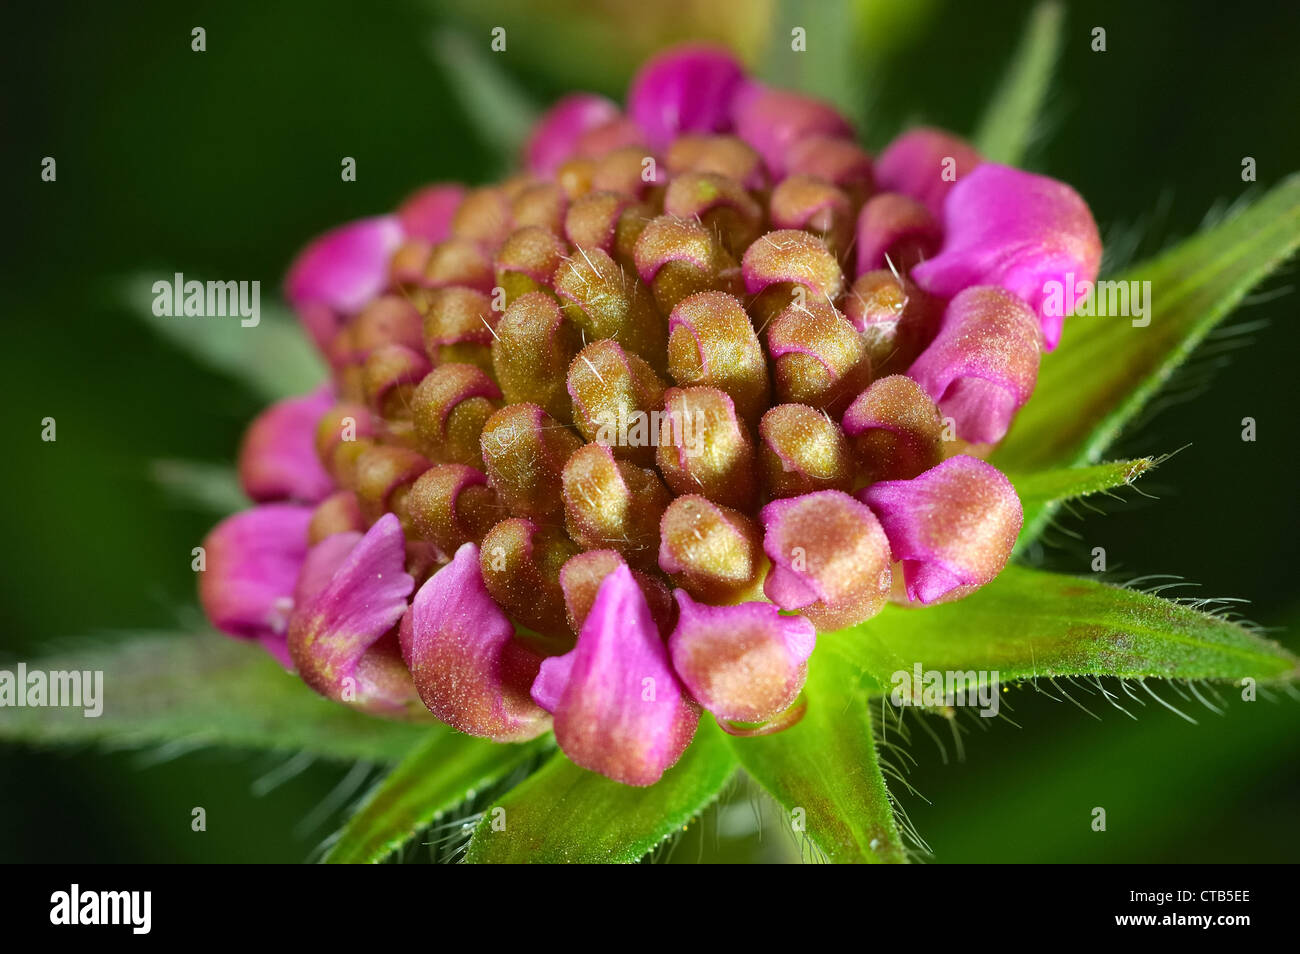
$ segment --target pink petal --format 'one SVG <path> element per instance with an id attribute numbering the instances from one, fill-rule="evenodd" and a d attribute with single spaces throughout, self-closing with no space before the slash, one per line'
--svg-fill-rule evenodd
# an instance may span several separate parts
<path id="1" fill-rule="evenodd" d="M 945 198 L 951 189 L 982 162 L 980 155 L 970 144 L 957 137 L 940 130 L 923 127 L 911 130 L 895 139 L 878 158 L 875 167 L 876 178 L 882 190 L 901 193 L 923 203 L 935 219 L 942 219 Z"/>
<path id="2" fill-rule="evenodd" d="M 471 542 L 461 546 L 450 563 L 433 575 L 420 589 L 400 628 L 401 646 L 423 703 L 438 719 L 467 734 L 505 743 L 535 738 L 549 728 L 550 718 L 528 695 L 543 658 L 518 640 L 510 620 L 489 595 L 481 573 L 479 548 Z"/>
<path id="3" fill-rule="evenodd" d="M 773 176 L 780 179 L 787 174 L 794 147 L 809 138 L 820 135 L 852 139 L 853 129 L 844 117 L 828 103 L 790 91 L 766 87 L 761 84 L 749 82 L 735 95 L 733 116 L 737 133 L 760 153 Z"/>
<path id="4" fill-rule="evenodd" d="M 436 184 L 422 188 L 411 195 L 398 207 L 396 215 L 407 238 L 420 238 L 432 243 L 441 242 L 449 236 L 451 220 L 460 204 L 465 192 L 462 186 L 455 184 Z"/>
<path id="5" fill-rule="evenodd" d="M 289 499 L 315 503 L 327 497 L 334 489 L 334 483 L 322 466 L 315 447 L 315 431 L 320 420 L 335 402 L 331 387 L 324 386 L 312 394 L 280 401 L 267 408 L 247 429 L 240 448 L 238 466 L 242 486 L 251 499 L 259 502 Z"/>
<path id="6" fill-rule="evenodd" d="M 544 114 L 534 127 L 525 149 L 526 165 L 532 174 L 542 177 L 550 177 L 561 164 L 574 154 L 580 140 L 584 134 L 618 117 L 618 106 L 604 97 L 585 93 L 575 93 L 562 98 Z"/>
<path id="7" fill-rule="evenodd" d="M 730 129 L 732 101 L 744 78 L 744 69 L 726 49 L 705 45 L 683 45 L 664 51 L 645 64 L 631 85 L 628 100 L 628 113 L 644 133 L 652 147 L 663 149 L 682 133 L 705 133 L 724 132 Z"/>

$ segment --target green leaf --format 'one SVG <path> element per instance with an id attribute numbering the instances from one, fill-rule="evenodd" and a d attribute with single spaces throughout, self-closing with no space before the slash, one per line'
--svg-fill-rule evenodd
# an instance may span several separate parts
<path id="1" fill-rule="evenodd" d="M 810 663 L 805 693 L 806 712 L 795 726 L 771 735 L 729 739 L 742 767 L 790 813 L 799 812 L 809 839 L 834 863 L 902 862 L 906 859 L 892 805 L 878 759 L 866 693 L 852 677 L 843 661 L 821 644 Z M 839 638 L 837 634 L 821 638 L 821 643 Z"/>
<path id="2" fill-rule="evenodd" d="M 229 465 L 179 460 L 155 460 L 150 467 L 152 479 L 176 501 L 193 509 L 224 516 L 249 507 L 250 501 L 243 491 L 234 467 Z"/>
<path id="3" fill-rule="evenodd" d="M 962 601 L 916 609 L 889 606 L 871 621 L 822 638 L 875 684 L 891 685 L 893 673 L 912 670 L 917 662 L 926 670 L 964 673 L 997 671 L 1002 684 L 1039 677 L 1075 676 L 1152 677 L 1223 680 L 1295 678 L 1299 660 L 1276 643 L 1265 639 L 1236 623 L 1150 594 L 1075 577 L 1010 565 L 996 580 Z"/>
<path id="4" fill-rule="evenodd" d="M 1049 89 L 1059 52 L 1064 13 L 1063 4 L 1053 1 L 1040 4 L 1034 9 L 1013 59 L 997 91 L 992 98 L 972 139 L 981 154 L 991 161 L 1012 165 L 1019 163 L 1032 136 L 1043 102 Z"/>
<path id="5" fill-rule="evenodd" d="M 1085 467 L 1055 469 L 1026 474 L 1008 474 L 1022 503 L 1025 516 L 1022 532 L 1017 543 L 1017 551 L 1038 536 L 1060 502 L 1129 485 L 1143 474 L 1157 466 L 1162 461 L 1147 457 L 1138 459 L 1114 461 Z"/>
<path id="6" fill-rule="evenodd" d="M 154 315 L 152 286 L 159 274 L 134 275 L 121 283 L 120 295 L 128 309 L 151 329 L 204 366 L 225 374 L 238 381 L 262 399 L 276 400 L 309 392 L 326 380 L 326 370 L 321 358 L 293 315 L 281 306 L 269 302 L 260 304 L 258 324 L 244 328 L 239 317 L 167 317 Z M 158 273 L 170 280 L 172 271 Z"/>
<path id="7" fill-rule="evenodd" d="M 708 716 L 702 719 L 695 740 L 679 762 L 653 787 L 640 788 L 624 785 L 573 765 L 562 753 L 556 753 L 540 770 L 509 792 L 488 811 L 471 838 L 466 860 L 475 863 L 626 863 L 638 860 L 682 827 L 714 801 L 735 770 L 735 760 L 721 732 Z M 504 808 L 504 828 L 494 831 L 495 807 Z"/>
<path id="8" fill-rule="evenodd" d="M 1005 442 L 994 453 L 992 461 L 1007 471 L 1032 471 L 1054 466 L 1096 462 L 1127 422 L 1139 411 L 1206 335 L 1254 287 L 1300 246 L 1300 175 L 1290 176 L 1241 214 L 1195 236 L 1153 260 L 1131 268 L 1118 280 L 1150 282 L 1150 324 L 1137 328 L 1128 317 L 1074 317 L 1067 319 L 1063 342 L 1055 352 L 1044 356 L 1035 394 L 1019 414 Z"/>
<path id="9" fill-rule="evenodd" d="M 379 863 L 442 814 L 524 765 L 544 743 L 498 744 L 440 728 L 411 752 L 378 786 L 341 831 L 323 860 L 327 863 Z"/>
<path id="10" fill-rule="evenodd" d="M 305 751 L 330 759 L 398 760 L 427 736 L 430 726 L 391 722 L 360 713 L 316 695 L 295 676 L 286 672 L 259 647 L 210 633 L 198 636 L 140 637 L 119 644 L 27 662 L 27 671 L 102 671 L 102 715 L 85 718 L 82 708 L 34 708 L 0 707 L 0 740 L 46 745 L 98 742 L 126 748 L 171 743 L 196 747 L 209 745 L 270 750 Z M 14 673 L 17 663 L 9 663 L 0 668 Z"/>

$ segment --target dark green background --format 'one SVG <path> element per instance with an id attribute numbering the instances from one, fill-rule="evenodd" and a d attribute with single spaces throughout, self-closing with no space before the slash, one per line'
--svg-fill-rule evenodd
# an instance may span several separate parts
<path id="1" fill-rule="evenodd" d="M 388 209 L 414 187 L 438 179 L 482 180 L 505 166 L 481 144 L 428 48 L 434 25 L 456 23 L 478 42 L 495 22 L 512 31 L 504 66 L 540 104 L 581 81 L 620 97 L 634 58 L 583 56 L 591 31 L 563 5 L 542 32 L 513 21 L 517 7 L 315 3 L 178 5 L 150 0 L 128 4 L 15 4 L 6 9 L 4 153 L 8 245 L 2 296 L 6 447 L 1 467 L 4 623 L 0 662 L 35 658 L 69 638 L 194 626 L 191 551 L 212 519 L 169 502 L 147 478 L 155 458 L 229 461 L 258 400 L 157 338 L 122 301 L 117 283 L 140 270 L 262 280 L 266 299 L 298 246 L 333 223 Z M 930 800 L 903 799 L 938 860 L 1293 861 L 1300 841 L 1298 704 L 1292 699 L 1231 704 L 1223 717 L 1194 706 L 1195 727 L 1150 703 L 1135 723 L 1091 698 L 1099 723 L 1073 707 L 1021 691 L 1011 696 L 1020 730 L 1001 722 L 969 739 L 965 763 L 944 765 L 928 738 L 918 739 L 912 782 Z M 1296 13 L 1290 4 L 1232 6 L 1201 0 L 1171 5 L 1093 2 L 1071 8 L 1047 137 L 1031 154 L 1032 165 L 1074 184 L 1090 203 L 1107 239 L 1136 226 L 1148 252 L 1194 230 L 1210 206 L 1239 198 L 1241 157 L 1256 158 L 1261 189 L 1300 167 Z M 1081 538 L 1044 554 L 1049 566 L 1086 573 L 1090 547 L 1106 546 L 1116 577 L 1168 572 L 1202 584 L 1197 594 L 1248 598 L 1250 618 L 1283 631 L 1298 615 L 1294 437 L 1297 298 L 1292 293 L 1244 309 L 1232 321 L 1264 324 L 1203 389 L 1128 433 L 1117 451 L 1144 455 L 1191 445 L 1142 485 L 1163 499 L 1110 506 L 1111 514 L 1067 523 Z M 0 748 L 0 860 L 302 860 L 332 826 L 294 830 L 346 771 L 319 764 L 262 798 L 250 786 L 278 760 L 229 751 L 190 754 L 147 765 L 140 754 Z M 905 119 L 922 118 L 968 133 L 1017 41 L 1029 4 L 922 3 L 920 20 L 888 44 L 867 36 L 863 49 L 892 48 L 862 68 L 880 78 L 865 136 L 876 149 Z M 721 841 L 686 844 L 678 859 L 740 857 L 754 846 Z M 689 24 L 646 29 L 644 3 L 619 31 L 631 46 Z M 706 28 L 718 34 L 751 12 L 725 3 Z M 1109 832 L 1094 834 L 1087 825 L 1093 805 L 1108 808 Z M 208 808 L 209 832 L 190 832 L 190 806 Z M 358 182 L 340 182 L 339 158 L 358 158 Z M 190 27 L 207 28 L 208 52 L 190 52 Z M 58 418 L 58 443 L 40 442 L 40 420 Z M 40 182 L 40 159 L 57 157 L 58 182 Z M 1258 442 L 1239 440 L 1241 417 L 1258 419 Z M 1108 52 L 1089 51 L 1089 31 L 1107 28 Z M 624 4 L 599 4 L 605 28 Z"/>

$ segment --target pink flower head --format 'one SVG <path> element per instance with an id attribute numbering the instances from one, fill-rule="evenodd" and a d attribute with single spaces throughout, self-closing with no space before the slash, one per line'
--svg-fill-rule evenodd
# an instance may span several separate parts
<path id="1" fill-rule="evenodd" d="M 238 462 L 240 481 L 246 493 L 256 502 L 291 499 L 315 504 L 333 492 L 334 483 L 322 466 L 315 447 L 316 430 L 320 420 L 335 402 L 331 386 L 324 386 L 311 394 L 283 400 L 270 406 L 250 425 L 242 441 Z"/>
<path id="2" fill-rule="evenodd" d="M 947 298 L 972 285 L 1001 285 L 1037 312 L 1048 351 L 1059 343 L 1065 315 L 1073 310 L 1074 302 L 1064 302 L 1059 289 L 1085 287 L 1096 279 L 1101 259 L 1101 241 L 1089 207 L 1074 189 L 1056 180 L 994 163 L 985 163 L 956 183 L 945 202 L 943 216 L 945 236 L 939 255 L 914 269 L 912 277 L 926 291 Z"/>
<path id="3" fill-rule="evenodd" d="M 619 116 L 619 110 L 616 104 L 604 97 L 593 94 L 578 93 L 563 97 L 540 118 L 534 127 L 525 148 L 525 159 L 529 172 L 540 177 L 551 177 L 561 164 L 574 155 L 584 134 L 605 125 Z"/>
<path id="4" fill-rule="evenodd" d="M 685 45 L 672 48 L 651 59 L 633 80 L 628 97 L 628 113 L 644 134 L 652 147 L 659 149 L 666 147 L 680 134 L 725 132 L 730 129 L 733 100 L 744 79 L 743 66 L 723 48 L 705 45 Z"/>
<path id="5" fill-rule="evenodd" d="M 970 456 L 956 455 L 913 479 L 877 482 L 859 492 L 857 496 L 875 512 L 887 536 L 894 559 L 902 562 L 907 598 L 923 604 L 960 598 L 992 580 L 1004 568 L 1023 522 L 1022 507 L 1013 485 L 996 467 Z"/>

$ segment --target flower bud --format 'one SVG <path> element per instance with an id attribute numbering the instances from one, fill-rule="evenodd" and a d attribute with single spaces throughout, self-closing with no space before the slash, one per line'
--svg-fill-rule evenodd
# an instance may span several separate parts
<path id="1" fill-rule="evenodd" d="M 632 196 L 614 192 L 602 191 L 589 193 L 574 201 L 569 207 L 565 217 L 564 232 L 570 243 L 582 249 L 598 249 L 608 254 L 614 251 L 617 232 L 624 213 L 637 207 Z"/>
<path id="2" fill-rule="evenodd" d="M 504 187 L 490 186 L 470 190 L 465 194 L 450 223 L 450 231 L 453 236 L 473 241 L 488 251 L 497 249 L 512 230 L 510 197 Z"/>
<path id="3" fill-rule="evenodd" d="M 397 495 L 415 481 L 417 477 L 431 466 L 429 461 L 414 451 L 399 447 L 384 445 L 372 445 L 357 457 L 353 482 L 362 514 L 367 522 L 373 523 L 395 507 Z"/>
<path id="4" fill-rule="evenodd" d="M 491 254 L 471 239 L 452 237 L 431 246 L 421 285 L 427 288 L 435 289 L 460 286 L 484 293 L 490 292 L 494 284 L 494 268 Z"/>
<path id="5" fill-rule="evenodd" d="M 363 405 L 344 402 L 334 406 L 322 416 L 316 428 L 315 445 L 318 458 L 335 483 L 343 487 L 353 486 L 356 458 L 372 444 L 372 439 L 377 433 L 377 427 L 372 413 Z"/>
<path id="6" fill-rule="evenodd" d="M 529 698 L 529 689 L 536 676 L 543 657 L 516 637 L 510 618 L 489 597 L 480 570 L 480 556 L 474 544 L 467 543 L 457 551 L 453 560 L 430 578 L 416 594 L 411 607 L 400 623 L 401 652 L 408 664 L 421 701 L 437 718 L 461 732 L 499 742 L 518 742 L 533 738 L 548 730 L 551 718 Z"/>
<path id="7" fill-rule="evenodd" d="M 580 332 L 573 324 L 565 320 L 556 301 L 549 295 L 539 292 L 530 292 L 516 299 L 505 312 L 496 328 L 496 338 L 492 346 L 493 365 L 507 403 L 529 402 L 537 404 L 559 421 L 567 423 L 572 419 L 572 406 L 566 387 L 567 372 L 571 363 L 581 346 Z"/>
<path id="8" fill-rule="evenodd" d="M 554 182 L 537 182 L 522 190 L 512 202 L 512 219 L 518 229 L 533 227 L 542 228 L 559 237 L 564 236 L 564 222 L 568 207 L 568 199 L 563 190 Z"/>
<path id="9" fill-rule="evenodd" d="M 873 376 L 877 377 L 906 371 L 933 339 L 941 323 L 944 303 L 922 291 L 906 276 L 901 277 L 887 268 L 863 273 L 854 283 L 845 299 L 844 315 L 861 335 L 870 359 Z"/>
<path id="10" fill-rule="evenodd" d="M 505 290 L 507 305 L 526 293 L 549 289 L 553 274 L 567 253 L 567 246 L 557 235 L 542 226 L 529 226 L 515 230 L 508 238 L 496 255 L 496 282 Z"/>
<path id="11" fill-rule="evenodd" d="M 453 554 L 466 543 L 480 543 L 486 533 L 501 519 L 504 509 L 495 492 L 488 485 L 486 475 L 472 467 L 459 464 L 445 464 L 431 467 L 415 481 L 405 498 L 404 505 L 414 528 L 421 538 L 432 543 L 444 554 Z"/>
<path id="12" fill-rule="evenodd" d="M 938 222 L 921 202 L 897 193 L 882 193 L 870 199 L 862 207 L 856 223 L 857 275 L 875 269 L 893 268 L 900 272 L 909 272 L 913 267 L 934 256 L 941 244 L 942 233 Z"/>
<path id="13" fill-rule="evenodd" d="M 904 375 L 891 375 L 875 381 L 855 399 L 843 416 L 842 425 L 867 482 L 909 479 L 936 465 L 943 457 L 943 422 L 935 403 L 912 378 Z"/>
<path id="14" fill-rule="evenodd" d="M 737 133 L 760 153 L 775 179 L 784 177 L 788 170 L 788 154 L 795 145 L 811 136 L 822 135 L 852 139 L 853 131 L 848 122 L 829 104 L 794 92 L 765 87 L 757 83 L 751 83 L 736 96 L 733 115 Z"/>
<path id="15" fill-rule="evenodd" d="M 693 697 L 720 720 L 761 723 L 778 715 L 794 703 L 807 677 L 807 663 L 816 642 L 814 625 L 803 616 L 782 616 L 772 604 L 757 602 L 717 607 L 697 602 L 680 589 L 674 593 L 680 609 L 679 621 L 668 643 L 673 667 Z"/>
<path id="16" fill-rule="evenodd" d="M 1017 410 L 1028 400 L 1035 386 L 1040 358 L 1041 337 L 1035 315 L 1024 303 L 1002 288 L 976 285 L 958 294 L 948 305 L 939 334 L 908 372 L 939 405 L 943 415 L 954 418 L 957 436 L 973 443 L 995 443 L 1003 438 Z"/>
<path id="17" fill-rule="evenodd" d="M 369 354 L 363 368 L 363 385 L 367 403 L 384 417 L 390 419 L 409 419 L 411 412 L 411 397 L 416 387 L 430 370 L 429 361 L 422 352 L 399 344 L 389 344 L 376 349 Z"/>
<path id="18" fill-rule="evenodd" d="M 767 346 L 772 359 L 776 394 L 783 403 L 797 403 L 823 409 L 837 417 L 870 380 L 871 366 L 865 343 L 847 319 L 824 299 L 810 299 L 804 308 L 794 303 L 776 316 L 767 327 Z"/>
<path id="19" fill-rule="evenodd" d="M 494 414 L 483 427 L 481 444 L 486 472 L 490 482 L 510 511 L 542 521 L 558 522 L 563 512 L 561 472 L 568 459 L 582 445 L 582 441 L 570 430 L 557 422 L 535 403 L 509 404 Z"/>
<path id="20" fill-rule="evenodd" d="M 1065 315 L 1072 313 L 1076 302 L 1065 300 L 1071 290 L 1090 286 L 1097 276 L 1101 254 L 1100 236 L 1088 206 L 1075 190 L 1057 180 L 986 162 L 955 186 L 944 205 L 944 242 L 939 254 L 913 271 L 917 284 L 933 294 L 947 298 L 972 285 L 999 285 L 1021 299 L 1038 315 L 1047 349 L 1054 349 L 1060 339 Z"/>
<path id="21" fill-rule="evenodd" d="M 315 433 L 320 420 L 335 403 L 329 387 L 324 387 L 311 394 L 283 400 L 272 405 L 256 418 L 245 434 L 239 452 L 238 467 L 241 486 L 251 499 L 258 502 L 287 499 L 315 502 L 325 498 L 334 488 L 333 481 L 323 467 L 315 449 Z"/>
<path id="22" fill-rule="evenodd" d="M 423 348 L 422 319 L 420 313 L 410 301 L 400 295 L 382 295 L 366 305 L 350 323 L 352 356 L 356 360 L 362 362 L 376 349 L 395 344 L 418 350 Z"/>
<path id="23" fill-rule="evenodd" d="M 313 546 L 332 535 L 351 532 L 363 532 L 366 528 L 355 492 L 350 490 L 341 490 L 327 497 L 318 504 L 312 513 L 308 529 L 308 543 Z"/>
<path id="24" fill-rule="evenodd" d="M 645 148 L 645 137 L 637 125 L 625 116 L 619 115 L 587 131 L 579 138 L 575 152 L 576 156 L 592 161 L 592 170 L 598 160 L 616 150 L 627 147 Z M 565 168 L 563 165 L 557 173 L 558 178 L 563 179 Z"/>
<path id="25" fill-rule="evenodd" d="M 613 549 L 597 549 L 579 553 L 567 560 L 561 569 L 559 578 L 564 595 L 568 624 L 575 633 L 580 632 L 598 593 L 601 583 L 619 566 L 628 566 L 623 556 Z M 662 635 L 670 633 L 676 621 L 677 609 L 669 589 L 658 577 L 633 569 L 632 574 L 643 594 Z"/>
<path id="26" fill-rule="evenodd" d="M 674 177 L 692 172 L 717 174 L 737 182 L 747 189 L 763 189 L 766 184 L 766 175 L 761 158 L 755 150 L 738 137 L 727 135 L 680 135 L 669 148 L 665 158 L 666 168 Z"/>
<path id="27" fill-rule="evenodd" d="M 609 448 L 602 444 L 592 443 L 582 447 L 570 457 L 562 472 L 566 528 L 571 538 L 586 550 L 608 548 L 618 551 L 633 565 L 647 567 L 656 566 L 659 538 L 659 521 L 672 496 L 655 471 L 616 459 Z"/>
<path id="28" fill-rule="evenodd" d="M 724 391 L 709 387 L 669 388 L 665 393 L 665 408 L 661 421 L 656 460 L 666 482 L 678 494 L 696 492 L 717 503 L 744 510 L 754 505 L 758 490 L 754 464 L 754 446 L 747 428 L 737 415 L 734 402 Z"/>
<path id="29" fill-rule="evenodd" d="M 768 410 L 759 424 L 760 445 L 759 456 L 767 492 L 773 498 L 792 497 L 823 490 L 852 490 L 854 477 L 853 461 L 844 433 L 825 412 L 800 404 L 783 404 Z"/>
<path id="30" fill-rule="evenodd" d="M 565 315 L 593 339 L 614 339 L 624 348 L 639 355 L 658 370 L 663 368 L 666 342 L 666 328 L 649 292 L 635 275 L 630 275 L 602 250 L 578 248 L 575 255 L 561 265 L 556 274 L 554 285 Z"/>
<path id="31" fill-rule="evenodd" d="M 443 184 L 439 183 L 421 188 L 406 198 L 398 208 L 396 214 L 408 238 L 417 238 L 430 243 L 443 241 L 449 236 L 452 219 L 465 194 L 464 188 L 457 184 Z"/>
<path id="32" fill-rule="evenodd" d="M 873 168 L 870 156 L 852 140 L 828 135 L 814 135 L 800 140 L 789 147 L 786 156 L 790 175 L 800 174 L 815 177 L 839 188 L 849 196 L 855 208 L 859 206 L 875 189 Z"/>
<path id="33" fill-rule="evenodd" d="M 659 54 L 644 65 L 633 81 L 628 94 L 628 113 L 653 147 L 664 148 L 682 133 L 710 133 L 727 131 L 731 124 L 732 102 L 744 79 L 743 68 L 731 53 L 723 48 L 700 44 L 675 47 Z"/>
<path id="34" fill-rule="evenodd" d="M 872 511 L 846 493 L 831 490 L 771 502 L 760 513 L 764 529 L 763 547 L 773 566 L 764 583 L 765 595 L 784 610 L 801 612 L 822 633 L 858 624 L 879 613 L 889 594 L 892 580 L 889 541 Z"/>
<path id="35" fill-rule="evenodd" d="M 943 218 L 944 202 L 949 191 L 975 169 L 983 161 L 978 152 L 967 142 L 941 130 L 923 127 L 911 130 L 895 139 L 879 157 L 876 166 L 876 177 L 882 189 L 906 195 L 924 204 L 937 221 Z"/>
<path id="36" fill-rule="evenodd" d="M 572 402 L 575 426 L 586 439 L 610 446 L 616 456 L 648 466 L 654 462 L 655 454 L 652 413 L 662 407 L 665 384 L 642 358 L 624 351 L 615 341 L 603 340 L 587 345 L 571 362 L 567 377 L 567 390 Z"/>
<path id="37" fill-rule="evenodd" d="M 499 316 L 492 308 L 491 301 L 486 294 L 459 285 L 430 291 L 425 303 L 423 336 L 425 349 L 431 361 L 436 365 L 455 362 L 473 364 L 488 373 L 492 370 L 490 345 L 494 339 L 493 329 Z"/>
<path id="38" fill-rule="evenodd" d="M 740 183 L 727 177 L 713 173 L 692 172 L 673 177 L 664 195 L 664 212 L 682 219 L 697 219 L 707 229 L 719 236 L 724 247 L 731 255 L 738 255 L 760 235 L 763 218 L 763 209 Z"/>
<path id="39" fill-rule="evenodd" d="M 545 636 L 568 638 L 570 634 L 565 613 L 564 595 L 559 580 L 560 568 L 580 550 L 562 531 L 552 527 L 540 527 L 530 519 L 510 518 L 495 524 L 482 539 L 480 565 L 484 581 L 492 598 L 518 622 Z"/>
<path id="40" fill-rule="evenodd" d="M 674 582 L 697 598 L 709 602 L 734 602 L 755 598 L 765 565 L 761 548 L 761 532 L 757 524 L 740 512 L 713 502 L 699 495 L 687 494 L 675 498 L 664 512 L 660 526 L 659 566 Z"/>
<path id="41" fill-rule="evenodd" d="M 530 172 L 539 177 L 550 177 L 573 154 L 582 135 L 592 129 L 600 126 L 620 115 L 617 105 L 605 98 L 594 94 L 576 93 L 564 97 L 548 110 L 535 125 L 525 148 L 526 163 Z"/>
<path id="42" fill-rule="evenodd" d="M 666 314 L 672 311 L 681 300 L 698 292 L 717 289 L 739 294 L 741 290 L 738 265 L 725 250 L 712 232 L 696 221 L 680 219 L 672 216 L 659 216 L 645 225 L 634 247 L 634 260 L 641 279 L 650 288 L 661 311 Z"/>
<path id="43" fill-rule="evenodd" d="M 389 285 L 405 289 L 413 289 L 425 285 L 425 274 L 431 254 L 433 243 L 424 239 L 407 237 L 394 253 L 389 264 Z"/>
<path id="44" fill-rule="evenodd" d="M 645 198 L 652 188 L 665 186 L 667 180 L 666 173 L 658 168 L 658 160 L 642 147 L 628 146 L 614 150 L 597 160 L 592 180 L 592 190 L 620 193 L 640 199 Z"/>
<path id="45" fill-rule="evenodd" d="M 415 431 L 421 449 L 430 460 L 440 463 L 458 463 L 480 468 L 483 462 L 480 440 L 484 424 L 498 410 L 501 393 L 496 384 L 479 368 L 473 365 L 452 363 L 436 366 L 421 382 L 412 396 L 412 414 Z"/>
<path id="46" fill-rule="evenodd" d="M 894 559 L 902 562 L 908 599 L 924 604 L 959 599 L 995 578 L 1005 566 L 1023 522 L 1023 511 L 1013 485 L 995 466 L 965 455 L 956 455 L 911 480 L 882 481 L 859 491 L 859 497 L 875 511 L 889 540 Z"/>
<path id="47" fill-rule="evenodd" d="M 741 418 L 752 426 L 767 405 L 770 394 L 766 360 L 748 315 L 737 298 L 721 291 L 704 291 L 684 299 L 672 311 L 669 322 L 668 362 L 670 374 L 681 387 L 703 386 L 721 390 L 731 397 Z"/>
<path id="48" fill-rule="evenodd" d="M 838 261 L 822 241 L 809 233 L 798 230 L 780 230 L 764 235 L 747 248 L 742 258 L 742 272 L 748 294 L 759 296 L 750 312 L 760 324 L 769 321 L 793 302 L 804 305 L 815 299 L 836 300 L 843 288 L 843 277 Z"/>
<path id="49" fill-rule="evenodd" d="M 818 178 L 801 174 L 793 174 L 784 179 L 773 191 L 770 200 L 770 217 L 773 228 L 779 230 L 799 229 L 808 231 L 821 239 L 834 254 L 844 257 L 853 236 L 853 207 L 849 196 L 838 188 Z"/>
<path id="50" fill-rule="evenodd" d="M 577 765 L 628 785 L 646 786 L 654 784 L 688 747 L 698 724 L 698 712 L 674 674 L 667 651 L 645 598 L 628 568 L 619 566 L 606 578 L 585 621 L 573 652 L 544 661 L 533 689 L 534 700 L 553 707 L 556 742 L 568 758 Z"/>

